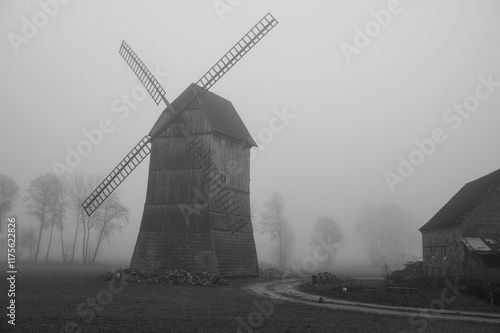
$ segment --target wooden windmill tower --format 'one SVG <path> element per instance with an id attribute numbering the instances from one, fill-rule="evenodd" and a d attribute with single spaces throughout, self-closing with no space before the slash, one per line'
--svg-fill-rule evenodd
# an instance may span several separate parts
<path id="1" fill-rule="evenodd" d="M 196 84 L 192 84 L 170 104 L 166 98 L 164 90 L 145 65 L 123 40 L 119 52 L 144 85 L 156 103 L 164 102 L 166 107 L 148 135 L 144 137 L 87 198 L 82 205 L 90 216 L 140 163 L 151 153 L 146 200 L 139 233 L 131 263 L 131 269 L 184 269 L 194 272 L 207 272 L 224 276 L 258 275 L 258 266 L 250 214 L 249 185 L 250 165 L 250 148 L 256 145 L 231 103 L 223 98 L 208 91 L 220 78 L 278 23 L 271 14 L 267 14 L 216 63 Z"/>

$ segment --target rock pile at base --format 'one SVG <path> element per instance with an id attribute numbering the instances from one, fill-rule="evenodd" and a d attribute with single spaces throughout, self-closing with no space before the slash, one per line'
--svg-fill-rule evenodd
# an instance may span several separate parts
<path id="1" fill-rule="evenodd" d="M 259 278 L 263 279 L 266 278 L 275 278 L 280 279 L 282 278 L 284 273 L 279 269 L 271 267 L 270 268 L 262 269 L 261 267 L 259 274 Z"/>
<path id="2" fill-rule="evenodd" d="M 100 280 L 123 279 L 129 281 L 143 283 L 165 284 L 176 285 L 216 285 L 219 281 L 221 277 L 210 276 L 207 272 L 201 273 L 191 273 L 184 270 L 167 270 L 143 271 L 131 270 L 126 268 L 116 270 L 112 270 L 106 273 L 99 275 L 98 279 Z"/>

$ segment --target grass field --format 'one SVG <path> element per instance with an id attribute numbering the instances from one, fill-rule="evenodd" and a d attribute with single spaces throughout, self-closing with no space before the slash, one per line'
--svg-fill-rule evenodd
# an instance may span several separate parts
<path id="1" fill-rule="evenodd" d="M 185 286 L 133 283 L 123 286 L 118 282 L 110 285 L 108 281 L 98 281 L 97 275 L 106 271 L 106 267 L 95 267 L 86 271 L 79 267 L 51 266 L 19 266 L 16 283 L 16 327 L 7 324 L 6 309 L 6 297 L 2 297 L 3 318 L 0 327 L 0 332 L 190 332 L 375 332 L 415 332 L 423 326 L 412 325 L 408 317 L 393 317 L 334 310 L 290 303 L 274 304 L 267 299 L 246 293 L 239 288 L 256 281 L 249 279 L 229 280 L 229 286 Z M 498 328 L 493 325 L 439 320 L 426 322 L 426 332 L 496 332 Z M 8 287 L 3 278 L 2 293 L 6 295 Z"/>

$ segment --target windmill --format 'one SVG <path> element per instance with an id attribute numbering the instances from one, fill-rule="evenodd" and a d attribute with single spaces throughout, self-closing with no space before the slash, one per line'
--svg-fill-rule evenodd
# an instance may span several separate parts
<path id="1" fill-rule="evenodd" d="M 205 271 L 225 276 L 259 274 L 252 225 L 250 221 L 249 186 L 249 149 L 256 145 L 231 103 L 223 98 L 208 91 L 212 86 L 278 23 L 269 12 L 198 80 L 196 84 L 192 84 L 171 103 L 166 98 L 164 89 L 127 43 L 123 40 L 119 52 L 143 84 L 157 105 L 163 101 L 166 106 L 150 132 L 140 141 L 81 204 L 89 217 L 151 152 L 146 201 L 140 229 L 131 263 L 131 269 L 187 269 L 193 271 Z M 238 172 L 228 171 L 232 164 L 236 164 Z"/>

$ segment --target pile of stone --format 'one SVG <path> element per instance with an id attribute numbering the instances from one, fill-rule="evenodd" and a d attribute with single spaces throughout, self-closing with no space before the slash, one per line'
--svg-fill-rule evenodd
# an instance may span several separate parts
<path id="1" fill-rule="evenodd" d="M 282 278 L 284 273 L 279 269 L 271 267 L 264 269 L 260 268 L 259 277 L 260 278 L 262 279 L 267 278 L 273 278 L 280 279 Z"/>
<path id="2" fill-rule="evenodd" d="M 201 273 L 191 273 L 184 270 L 167 270 L 143 271 L 131 270 L 127 268 L 122 268 L 117 270 L 112 270 L 104 274 L 101 274 L 98 279 L 102 280 L 121 279 L 128 281 L 133 281 L 141 283 L 167 284 L 180 285 L 202 285 L 202 286 L 218 284 L 219 280 L 223 280 L 218 277 L 210 276 L 207 272 Z"/>

